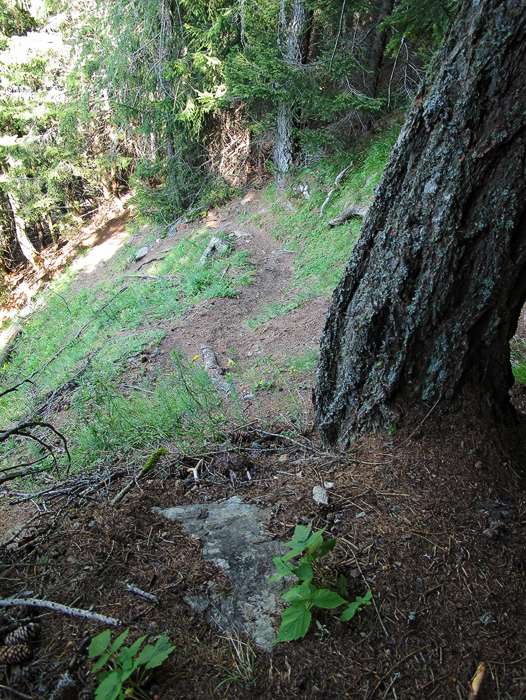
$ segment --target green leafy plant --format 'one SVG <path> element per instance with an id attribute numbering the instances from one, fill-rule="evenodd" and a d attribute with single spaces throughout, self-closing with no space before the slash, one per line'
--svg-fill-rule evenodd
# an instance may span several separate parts
<path id="1" fill-rule="evenodd" d="M 147 635 L 141 636 L 129 646 L 123 646 L 129 634 L 129 629 L 125 630 L 112 641 L 111 630 L 107 629 L 96 636 L 91 640 L 88 652 L 89 658 L 95 662 L 91 670 L 97 677 L 98 685 L 95 694 L 96 700 L 119 700 L 123 698 L 134 698 L 141 699 L 149 697 L 143 690 L 152 670 L 162 665 L 175 649 L 165 635 L 159 636 L 153 644 L 146 643 Z"/>
<path id="2" fill-rule="evenodd" d="M 277 573 L 271 577 L 271 581 L 277 581 L 286 577 L 295 576 L 299 582 L 283 594 L 283 598 L 289 605 L 283 613 L 277 641 L 282 642 L 292 641 L 304 637 L 309 630 L 312 620 L 312 608 L 333 609 L 346 605 L 339 617 L 342 622 L 350 621 L 363 607 L 371 604 L 373 594 L 369 589 L 364 596 L 358 596 L 351 602 L 347 597 L 347 577 L 339 576 L 337 584 L 338 591 L 327 588 L 318 587 L 314 582 L 314 564 L 331 551 L 337 542 L 334 538 L 325 538 L 323 529 L 313 532 L 310 526 L 297 525 L 292 538 L 287 544 L 289 551 L 282 556 L 273 558 Z"/>

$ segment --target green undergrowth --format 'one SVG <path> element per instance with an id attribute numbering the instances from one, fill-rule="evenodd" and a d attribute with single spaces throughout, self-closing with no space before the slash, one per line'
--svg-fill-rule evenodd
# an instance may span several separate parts
<path id="1" fill-rule="evenodd" d="M 75 433 L 71 450 L 74 463 L 88 468 L 149 450 L 160 445 L 175 443 L 178 451 L 191 452 L 200 448 L 207 442 L 220 439 L 227 420 L 221 400 L 211 384 L 208 376 L 204 370 L 186 365 L 175 355 L 173 370 L 153 381 L 142 380 L 124 392 L 118 384 L 106 382 L 103 377 L 93 377 L 90 383 L 86 382 L 74 397 L 75 420 L 71 423 Z"/>
<path id="2" fill-rule="evenodd" d="M 510 345 L 510 354 L 513 374 L 516 382 L 522 384 L 526 384 L 526 341 L 514 339 Z"/>
<path id="3" fill-rule="evenodd" d="M 216 431 L 222 419 L 215 411 L 215 394 L 206 377 L 195 367 L 183 367 L 179 361 L 173 372 L 142 385 L 141 378 L 153 352 L 165 336 L 164 321 L 179 316 L 194 304 L 208 298 L 236 296 L 242 286 L 251 283 L 253 271 L 245 251 L 233 251 L 201 265 L 199 260 L 210 239 L 209 231 L 202 229 L 175 245 L 165 258 L 144 268 L 139 274 L 127 271 L 122 259 L 132 260 L 135 249 L 129 248 L 115 260 L 114 279 L 79 291 L 74 288 L 76 279 L 72 271 L 65 272 L 42 297 L 42 305 L 25 324 L 7 363 L 0 370 L 0 387 L 7 388 L 28 377 L 31 381 L 0 400 L 0 426 L 6 426 L 29 415 L 40 415 L 49 404 L 65 395 L 67 413 L 61 428 L 70 443 L 75 468 L 89 467 L 109 457 L 123 456 L 129 451 L 150 447 L 171 436 L 197 443 Z M 127 387 L 131 370 L 132 377 L 132 391 Z"/>
<path id="4" fill-rule="evenodd" d="M 254 364 L 243 372 L 240 378 L 255 393 L 268 390 L 291 391 L 299 387 L 304 389 L 308 384 L 318 361 L 319 353 L 318 349 L 310 349 L 301 354 L 284 359 L 266 356 L 257 359 Z M 306 383 L 304 387 L 302 383 L 304 379 Z"/>
<path id="5" fill-rule="evenodd" d="M 380 181 L 390 153 L 399 132 L 399 125 L 395 124 L 380 133 L 364 146 L 339 157 L 328 159 L 296 173 L 286 193 L 280 194 L 274 185 L 269 185 L 263 193 L 272 211 L 272 233 L 282 244 L 285 249 L 295 253 L 294 264 L 294 275 L 290 293 L 291 298 L 284 302 L 274 302 L 263 308 L 259 314 L 248 322 L 251 328 L 256 328 L 273 318 L 293 311 L 312 298 L 329 295 L 338 283 L 361 229 L 361 221 L 356 219 L 331 229 L 327 224 L 348 205 L 355 204 L 368 204 L 373 198 L 375 188 Z M 351 168 L 320 217 L 320 209 L 338 174 L 352 163 Z M 305 199 L 298 189 L 299 184 L 308 186 L 309 198 Z M 262 221 L 251 221 L 260 226 Z"/>

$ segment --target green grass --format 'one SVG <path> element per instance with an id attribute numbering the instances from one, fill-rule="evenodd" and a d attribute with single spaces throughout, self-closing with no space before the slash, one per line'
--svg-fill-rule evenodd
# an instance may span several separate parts
<path id="1" fill-rule="evenodd" d="M 328 222 L 350 204 L 364 204 L 371 201 L 399 132 L 399 126 L 395 125 L 382 132 L 359 151 L 320 162 L 315 167 L 302 169 L 294 177 L 285 198 L 277 192 L 275 185 L 269 185 L 263 193 L 271 208 L 273 220 L 272 233 L 287 249 L 295 253 L 293 282 L 291 287 L 292 299 L 286 302 L 274 302 L 263 308 L 259 314 L 247 323 L 253 329 L 275 317 L 286 314 L 302 305 L 306 301 L 315 297 L 329 295 L 337 285 L 361 230 L 361 221 L 354 220 L 333 228 L 328 228 Z M 325 209 L 323 217 L 319 215 L 322 204 L 338 173 L 352 161 L 353 167 Z M 307 200 L 293 193 L 297 183 L 308 183 L 311 198 Z"/>
<path id="2" fill-rule="evenodd" d="M 201 228 L 188 239 L 177 243 L 164 259 L 145 268 L 147 279 L 124 274 L 125 262 L 133 257 L 134 250 L 129 246 L 112 267 L 115 279 L 81 291 L 74 291 L 74 274 L 68 270 L 43 296 L 43 306 L 27 321 L 8 361 L 0 370 L 0 387 L 8 387 L 29 376 L 33 382 L 0 399 L 0 426 L 6 426 L 35 412 L 39 405 L 73 378 L 77 378 L 63 431 L 70 442 L 75 468 L 89 467 L 118 453 L 121 457 L 135 450 L 154 446 L 171 435 L 182 439 L 183 432 L 191 440 L 192 428 L 188 419 L 194 420 L 196 432 L 205 436 L 214 431 L 219 419 L 215 417 L 211 425 L 207 418 L 209 403 L 203 397 L 216 395 L 196 368 L 179 368 L 174 375 L 158 379 L 153 386 L 140 387 L 131 394 L 119 385 L 125 380 L 130 359 L 146 350 L 153 350 L 165 337 L 162 320 L 179 316 L 192 305 L 212 297 L 235 297 L 243 285 L 251 284 L 253 273 L 246 251 L 235 251 L 200 265 L 199 260 L 210 239 L 210 231 Z"/>
<path id="3" fill-rule="evenodd" d="M 179 451 L 191 451 L 203 446 L 208 441 L 218 439 L 227 419 L 221 401 L 204 370 L 183 364 L 179 358 L 175 357 L 174 371 L 152 383 L 141 382 L 124 395 L 116 384 L 108 383 L 102 376 L 94 377 L 90 383 L 85 384 L 75 397 L 76 416 L 75 423 L 76 435 L 72 449 L 72 458 L 75 463 L 87 468 L 118 459 L 125 459 L 137 452 L 142 453 L 158 446 L 176 443 Z"/>
<path id="4" fill-rule="evenodd" d="M 513 374 L 516 382 L 523 384 L 526 384 L 526 341 L 514 339 L 510 344 L 510 354 Z"/>
<path id="5" fill-rule="evenodd" d="M 303 353 L 285 360 L 269 356 L 258 358 L 254 365 L 242 373 L 241 380 L 250 386 L 254 392 L 273 390 L 285 390 L 293 388 L 296 382 L 309 379 L 317 364 L 320 352 L 316 349 L 308 349 Z"/>

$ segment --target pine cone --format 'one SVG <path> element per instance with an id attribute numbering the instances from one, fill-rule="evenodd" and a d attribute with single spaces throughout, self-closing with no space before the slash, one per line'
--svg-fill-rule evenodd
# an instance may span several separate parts
<path id="1" fill-rule="evenodd" d="M 23 682 L 27 682 L 31 680 L 33 673 L 32 667 L 27 665 L 16 665 L 12 667 L 11 672 L 9 676 L 9 682 L 16 687 Z"/>
<path id="2" fill-rule="evenodd" d="M 0 664 L 11 665 L 23 663 L 31 658 L 32 654 L 31 647 L 27 644 L 16 644 L 11 646 L 0 646 Z"/>
<path id="3" fill-rule="evenodd" d="M 35 622 L 20 626 L 5 637 L 4 645 L 11 646 L 21 644 L 25 644 L 36 639 L 40 631 L 40 625 Z"/>

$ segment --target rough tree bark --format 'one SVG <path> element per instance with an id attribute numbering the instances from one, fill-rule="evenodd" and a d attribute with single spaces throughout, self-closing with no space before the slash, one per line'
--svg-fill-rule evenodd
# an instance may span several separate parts
<path id="1" fill-rule="evenodd" d="M 292 67 L 302 65 L 302 43 L 305 30 L 307 17 L 304 0 L 292 0 L 291 18 L 287 22 L 286 11 L 286 0 L 280 0 L 279 19 L 279 31 L 280 43 L 285 63 Z M 288 102 L 283 102 L 278 105 L 274 151 L 274 161 L 277 172 L 277 181 L 278 187 L 282 187 L 286 176 L 292 163 L 293 151 L 293 108 Z"/>
<path id="2" fill-rule="evenodd" d="M 379 25 L 392 13 L 395 4 L 394 0 L 377 0 L 373 5 L 373 18 L 369 29 L 370 35 L 366 59 L 365 92 L 371 97 L 376 97 L 378 93 L 378 87 L 384 59 L 384 54 L 387 42 L 387 33 L 379 29 Z"/>
<path id="3" fill-rule="evenodd" d="M 32 266 L 35 270 L 39 269 L 43 262 L 41 254 L 36 250 L 27 234 L 24 219 L 20 216 L 18 203 L 13 195 L 9 191 L 6 194 L 8 205 L 12 215 L 16 239 L 22 253 L 26 259 Z"/>
<path id="4" fill-rule="evenodd" d="M 346 445 L 353 433 L 401 424 L 405 415 L 452 409 L 510 420 L 513 416 L 508 393 L 513 381 L 508 343 L 514 332 L 526 294 L 526 15 L 521 0 L 464 0 L 455 24 L 445 44 L 435 79 L 422 87 L 396 145 L 344 277 L 334 293 L 322 340 L 315 396 L 317 423 L 326 442 Z"/>

